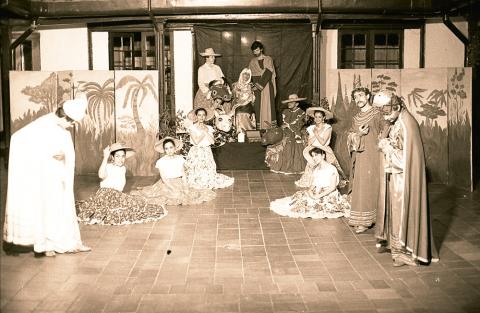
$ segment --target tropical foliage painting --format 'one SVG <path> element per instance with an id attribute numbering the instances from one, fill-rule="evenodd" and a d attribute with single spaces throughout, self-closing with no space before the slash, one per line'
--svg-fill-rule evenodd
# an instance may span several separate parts
<path id="1" fill-rule="evenodd" d="M 401 77 L 401 73 L 399 69 L 372 69 L 372 73 L 371 92 L 375 94 L 381 91 L 385 91 L 399 95 L 401 95 L 400 81 Z"/>
<path id="2" fill-rule="evenodd" d="M 364 87 L 371 88 L 372 78 L 370 69 L 346 69 L 344 70 L 328 70 L 326 96 L 329 101 L 334 118 L 332 126 L 333 130 L 332 136 L 331 145 L 344 172 L 348 175 L 350 171 L 350 158 L 347 147 L 347 132 L 351 125 L 352 117 L 359 111 L 351 97 L 352 90 L 357 87 Z"/>
<path id="3" fill-rule="evenodd" d="M 447 68 L 432 68 L 430 69 L 402 69 L 401 76 L 402 95 L 409 111 L 416 119 L 419 125 L 423 141 L 427 168 L 427 178 L 429 182 L 448 183 L 448 157 L 447 103 Z"/>
<path id="4" fill-rule="evenodd" d="M 72 84 L 76 95 L 80 93 L 86 96 L 88 103 L 86 116 L 79 124 L 76 128 L 75 137 L 76 163 L 76 172 L 81 175 L 97 173 L 103 157 L 103 149 L 114 142 L 115 123 L 114 112 L 115 97 L 114 78 L 114 71 L 74 71 L 73 74 Z"/>
<path id="5" fill-rule="evenodd" d="M 465 189 L 472 189 L 471 165 L 472 131 L 472 110 L 471 87 L 472 75 L 471 68 L 449 68 L 447 73 L 448 83 L 448 134 L 449 150 L 448 161 L 449 183 Z"/>
<path id="6" fill-rule="evenodd" d="M 10 71 L 10 102 L 11 124 L 11 132 L 12 134 L 29 123 L 41 116 L 56 110 L 57 106 L 57 75 L 55 72 L 29 71 Z"/>
<path id="7" fill-rule="evenodd" d="M 158 73 L 155 71 L 115 71 L 115 104 L 116 140 L 124 142 L 134 148 L 136 152 L 135 156 L 127 160 L 126 164 L 127 168 L 127 173 L 137 176 L 153 176 L 158 174 L 154 166 L 159 154 L 154 149 L 154 145 L 157 137 L 159 121 L 158 96 Z"/>

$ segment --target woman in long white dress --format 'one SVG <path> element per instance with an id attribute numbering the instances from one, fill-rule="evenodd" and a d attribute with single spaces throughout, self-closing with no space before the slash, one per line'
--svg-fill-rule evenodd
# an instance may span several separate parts
<path id="1" fill-rule="evenodd" d="M 312 183 L 309 189 L 296 192 L 293 196 L 278 199 L 270 203 L 270 209 L 279 215 L 298 218 L 336 218 L 344 216 L 348 217 L 350 213 L 350 206 L 345 196 L 340 194 L 337 188 L 339 181 L 339 175 L 336 167 L 325 160 L 325 151 L 320 148 L 313 147 L 309 152 L 310 158 L 306 159 L 313 167 L 313 178 Z"/>
<path id="2" fill-rule="evenodd" d="M 144 187 L 139 190 L 130 192 L 131 194 L 143 196 L 153 203 L 172 205 L 182 205 L 197 204 L 214 199 L 216 195 L 214 191 L 207 189 L 201 190 L 190 188 L 187 183 L 184 169 L 185 159 L 176 153 L 182 149 L 183 143 L 180 139 L 169 137 L 165 137 L 155 145 L 155 150 L 165 155 L 160 158 L 156 163 L 155 167 L 159 170 L 160 178 L 156 183 L 150 186 Z"/>
<path id="3" fill-rule="evenodd" d="M 213 127 L 204 123 L 213 118 L 214 114 L 212 109 L 207 107 L 202 107 L 192 110 L 186 117 L 194 123 L 186 127 L 190 136 L 190 140 L 193 145 L 190 149 L 186 158 L 185 167 L 186 179 L 189 186 L 198 189 L 210 189 L 225 188 L 233 185 L 235 179 L 216 172 L 216 164 L 214 160 L 210 145 L 214 144 Z"/>
<path id="4" fill-rule="evenodd" d="M 307 108 L 306 114 L 314 119 L 314 124 L 307 127 L 307 132 L 308 136 L 307 145 L 303 152 L 303 155 L 307 160 L 308 156 L 308 152 L 314 147 L 322 148 L 326 153 L 326 160 L 335 166 L 341 177 L 341 185 L 344 185 L 346 177 L 330 145 L 332 130 L 332 126 L 325 121 L 333 118 L 333 114 L 325 108 L 318 106 L 314 107 Z M 299 180 L 295 181 L 295 183 L 298 187 L 305 188 L 309 187 L 311 185 L 313 177 L 313 167 L 307 162 L 304 173 Z"/>

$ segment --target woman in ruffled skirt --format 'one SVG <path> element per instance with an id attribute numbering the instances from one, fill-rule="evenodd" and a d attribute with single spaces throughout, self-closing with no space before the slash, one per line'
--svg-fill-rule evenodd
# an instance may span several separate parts
<path id="1" fill-rule="evenodd" d="M 336 218 L 344 216 L 348 217 L 350 213 L 350 206 L 347 200 L 346 196 L 340 194 L 337 189 L 339 181 L 339 175 L 336 168 L 325 160 L 325 151 L 320 148 L 313 147 L 309 152 L 310 158 L 306 160 L 311 164 L 315 164 L 313 172 L 313 179 L 312 184 L 308 190 L 298 191 L 292 196 L 275 200 L 270 205 L 270 209 L 279 215 L 298 218 Z"/>
<path id="2" fill-rule="evenodd" d="M 189 151 L 186 159 L 185 166 L 186 181 L 190 187 L 198 189 L 211 189 L 226 188 L 234 184 L 234 178 L 216 172 L 216 164 L 214 160 L 210 145 L 214 143 L 213 128 L 209 125 L 203 123 L 213 118 L 214 114 L 210 108 L 202 107 L 193 110 L 187 115 L 188 119 L 195 123 L 187 127 L 187 131 L 189 132 L 192 145 Z"/>
<path id="3" fill-rule="evenodd" d="M 216 193 L 209 189 L 193 189 L 188 186 L 184 170 L 185 158 L 175 153 L 182 149 L 183 143 L 180 139 L 169 137 L 165 137 L 155 145 L 155 150 L 165 155 L 156 162 L 156 167 L 159 171 L 160 175 L 160 179 L 154 184 L 150 186 L 144 187 L 139 190 L 130 192 L 133 195 L 139 195 L 146 198 L 153 203 L 171 205 L 182 205 L 197 204 L 215 199 Z"/>
<path id="4" fill-rule="evenodd" d="M 129 147 L 120 143 L 115 143 L 104 149 L 104 157 L 98 173 L 99 177 L 102 179 L 99 190 L 91 197 L 86 201 L 77 201 L 76 205 L 79 212 L 78 217 L 79 221 L 88 224 L 98 224 L 117 225 L 143 223 L 158 220 L 166 216 L 167 212 L 162 203 L 154 203 L 150 202 L 144 197 L 126 194 L 123 191 L 126 181 L 125 159 L 133 155 L 134 151 Z"/>

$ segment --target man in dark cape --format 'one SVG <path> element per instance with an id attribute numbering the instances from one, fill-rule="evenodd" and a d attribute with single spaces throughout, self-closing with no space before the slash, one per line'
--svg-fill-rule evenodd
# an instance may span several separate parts
<path id="1" fill-rule="evenodd" d="M 427 195 L 427 188 L 424 153 L 419 127 L 415 119 L 407 110 L 402 100 L 397 96 L 379 92 L 374 99 L 374 105 L 380 108 L 385 120 L 392 124 L 379 142 L 379 146 L 384 154 L 384 173 L 381 184 L 376 226 L 377 249 L 391 248 L 394 266 L 411 265 L 416 266 L 418 262 L 427 263 L 438 261 L 438 254 L 434 244 Z"/>

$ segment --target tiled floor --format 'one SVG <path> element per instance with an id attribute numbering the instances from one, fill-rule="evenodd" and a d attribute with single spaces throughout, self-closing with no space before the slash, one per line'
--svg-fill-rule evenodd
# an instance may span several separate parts
<path id="1" fill-rule="evenodd" d="M 480 312 L 480 193 L 465 193 L 439 186 L 430 186 L 430 202 L 433 215 L 436 239 L 440 246 L 441 262 L 429 266 L 393 268 L 389 254 L 376 254 L 374 246 L 373 229 L 357 236 L 343 219 L 311 220 L 285 218 L 269 213 L 269 201 L 294 193 L 294 176 L 288 177 L 263 171 L 236 171 L 225 173 L 236 177 L 234 188 L 218 191 L 216 201 L 197 206 L 169 207 L 169 215 L 157 223 L 123 226 L 81 226 L 83 240 L 93 248 L 93 252 L 73 255 L 58 255 L 54 258 L 34 258 L 32 253 L 11 256 L 1 255 L 1 312 L 247 312 Z M 77 177 L 77 198 L 85 198 L 97 188 L 97 179 L 89 177 Z M 146 185 L 151 179 L 129 179 L 133 185 Z"/>

